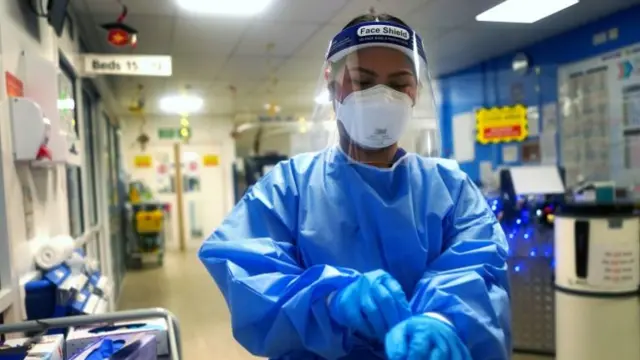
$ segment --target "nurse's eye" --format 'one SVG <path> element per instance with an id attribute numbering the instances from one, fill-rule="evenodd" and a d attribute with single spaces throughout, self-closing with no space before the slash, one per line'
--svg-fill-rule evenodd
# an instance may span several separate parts
<path id="1" fill-rule="evenodd" d="M 352 84 L 355 89 L 359 89 L 361 90 L 366 89 L 373 86 L 374 84 L 374 82 L 369 80 L 361 80 L 353 79 L 352 82 Z"/>
<path id="2" fill-rule="evenodd" d="M 401 92 L 403 92 L 411 85 L 407 83 L 405 84 L 391 84 L 388 86 L 395 90 Z"/>

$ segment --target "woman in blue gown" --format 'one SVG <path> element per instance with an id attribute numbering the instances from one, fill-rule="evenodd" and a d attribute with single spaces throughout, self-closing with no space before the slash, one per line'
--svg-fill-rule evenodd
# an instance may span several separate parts
<path id="1" fill-rule="evenodd" d="M 277 165 L 247 192 L 227 217 L 202 246 L 198 255 L 222 292 L 230 309 L 234 338 L 252 354 L 277 359 L 362 359 L 501 360 L 510 358 L 510 310 L 506 260 L 508 247 L 503 231 L 479 190 L 454 161 L 408 153 L 398 145 L 400 139 L 426 119 L 422 110 L 435 108 L 421 37 L 399 19 L 385 14 L 356 17 L 332 40 L 322 78 L 331 99 L 329 111 L 335 114 L 339 140 L 321 152 L 298 155 Z"/>

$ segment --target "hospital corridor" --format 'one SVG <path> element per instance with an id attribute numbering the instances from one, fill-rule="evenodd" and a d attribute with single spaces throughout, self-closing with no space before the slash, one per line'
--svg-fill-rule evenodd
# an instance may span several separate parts
<path id="1" fill-rule="evenodd" d="M 640 0 L 0 0 L 0 143 L 0 360 L 640 360 Z"/>

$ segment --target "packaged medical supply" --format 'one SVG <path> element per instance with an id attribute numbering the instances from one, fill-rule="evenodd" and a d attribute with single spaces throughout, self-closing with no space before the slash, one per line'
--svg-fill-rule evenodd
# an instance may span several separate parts
<path id="1" fill-rule="evenodd" d="M 103 338 L 95 342 L 76 355 L 68 357 L 69 360 L 102 360 L 106 359 L 113 360 L 157 360 L 157 350 L 155 336 L 148 334 L 124 334 L 122 335 L 114 335 Z"/>
<path id="2" fill-rule="evenodd" d="M 166 321 L 162 319 L 147 320 L 132 322 L 120 322 L 113 324 L 97 324 L 91 327 L 78 327 L 70 329 L 67 338 L 66 346 L 67 350 L 67 354 L 76 354 L 97 341 L 102 339 L 109 338 L 115 335 L 139 334 L 142 333 L 152 335 L 156 337 L 157 354 L 161 356 L 169 354 L 167 327 Z"/>
<path id="3" fill-rule="evenodd" d="M 0 345 L 0 360 L 64 360 L 64 335 L 49 335 L 45 336 L 27 339 L 28 338 L 14 339 L 8 340 Z"/>

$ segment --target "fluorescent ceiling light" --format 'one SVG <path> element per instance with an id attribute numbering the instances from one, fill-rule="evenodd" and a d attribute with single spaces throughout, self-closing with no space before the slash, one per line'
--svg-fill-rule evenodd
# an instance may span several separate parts
<path id="1" fill-rule="evenodd" d="M 330 95 L 328 90 L 325 89 L 323 92 L 316 96 L 317 97 L 313 100 L 318 104 L 325 105 L 331 103 Z"/>
<path id="2" fill-rule="evenodd" d="M 201 110 L 203 106 L 204 102 L 202 98 L 195 96 L 188 96 L 179 95 L 175 96 L 169 96 L 165 97 L 160 100 L 160 106 L 161 110 L 167 113 L 174 114 L 185 115 L 197 112 Z"/>
<path id="3" fill-rule="evenodd" d="M 542 19 L 576 4 L 580 1 L 578 0 L 506 0 L 500 4 L 476 16 L 476 21 L 489 22 L 522 23 L 534 23 Z"/>
<path id="4" fill-rule="evenodd" d="M 238 16 L 251 16 L 261 12 L 270 4 L 272 0 L 176 0 L 179 6 L 188 11 L 210 14 L 214 14 Z"/>

